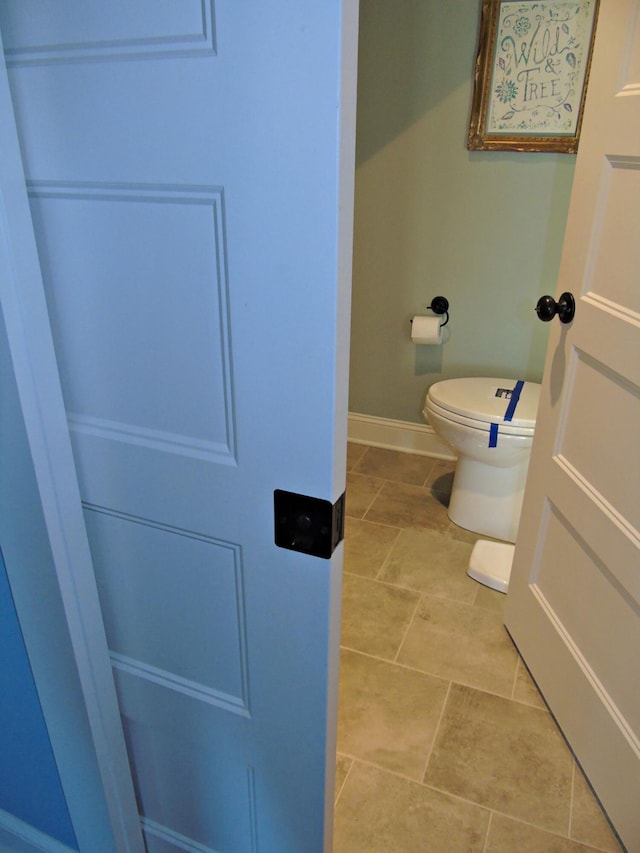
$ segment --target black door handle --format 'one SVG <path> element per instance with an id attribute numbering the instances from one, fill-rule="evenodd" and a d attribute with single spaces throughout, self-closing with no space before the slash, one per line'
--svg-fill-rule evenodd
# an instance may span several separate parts
<path id="1" fill-rule="evenodd" d="M 575 300 L 573 296 L 570 292 L 563 292 L 557 302 L 549 295 L 545 295 L 540 297 L 536 305 L 536 313 L 539 319 L 544 322 L 550 322 L 557 313 L 561 323 L 569 323 L 573 320 L 575 313 Z"/>

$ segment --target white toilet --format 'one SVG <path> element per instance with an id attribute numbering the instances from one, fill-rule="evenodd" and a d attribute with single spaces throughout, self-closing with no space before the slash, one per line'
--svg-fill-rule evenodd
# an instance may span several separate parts
<path id="1" fill-rule="evenodd" d="M 474 532 L 514 544 L 518 528 L 534 430 L 540 390 L 540 384 L 501 378 L 460 378 L 437 382 L 430 387 L 427 394 L 423 414 L 438 436 L 451 448 L 458 458 L 448 513 L 453 523 Z"/>

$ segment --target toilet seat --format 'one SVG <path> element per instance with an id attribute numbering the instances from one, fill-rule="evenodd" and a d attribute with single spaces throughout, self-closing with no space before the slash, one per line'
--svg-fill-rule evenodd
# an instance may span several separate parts
<path id="1" fill-rule="evenodd" d="M 525 381 L 521 386 L 519 399 L 513 405 L 511 399 L 517 380 L 500 378 L 478 377 L 446 380 L 435 383 L 428 390 L 426 403 L 443 417 L 460 424 L 489 432 L 492 423 L 500 423 L 500 431 L 508 434 L 521 435 L 532 435 L 534 430 L 540 391 L 540 384 Z M 506 414 L 510 414 L 510 420 L 505 420 Z"/>
<path id="2" fill-rule="evenodd" d="M 479 420 L 461 415 L 446 409 L 436 404 L 431 400 L 427 400 L 424 412 L 428 415 L 430 411 L 444 419 L 464 426 L 474 430 L 488 434 L 491 429 L 492 423 L 498 423 L 500 434 L 517 436 L 532 437 L 535 429 L 522 427 L 514 426 L 507 422 L 503 421 L 502 416 L 493 421 Z"/>

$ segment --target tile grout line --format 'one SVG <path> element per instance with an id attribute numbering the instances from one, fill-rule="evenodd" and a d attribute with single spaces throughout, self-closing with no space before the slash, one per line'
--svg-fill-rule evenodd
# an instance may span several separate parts
<path id="1" fill-rule="evenodd" d="M 341 643 L 340 648 L 341 650 L 360 655 L 375 661 L 393 666 L 409 672 L 452 684 L 495 697 L 509 702 L 513 702 L 517 705 L 522 705 L 533 710 L 548 714 L 545 708 L 541 708 L 537 705 L 520 700 L 512 698 L 502 693 L 470 683 L 456 679 L 451 679 L 434 672 L 418 668 L 394 659 L 382 657 L 378 655 Z"/>
<path id="2" fill-rule="evenodd" d="M 493 809 L 490 809 L 489 817 L 485 839 L 485 842 L 483 848 L 483 853 L 487 853 L 488 849 L 489 840 L 490 840 L 491 827 L 493 819 L 494 813 Z"/>
<path id="3" fill-rule="evenodd" d="M 347 782 L 351 774 L 355 761 L 354 757 L 347 756 L 343 756 L 350 759 L 350 764 L 339 790 L 337 794 L 334 798 L 334 810 L 337 805 Z"/>
<path id="4" fill-rule="evenodd" d="M 572 768 L 571 793 L 569 807 L 568 827 L 567 832 L 568 837 L 571 838 L 572 830 L 575 791 L 576 779 L 576 762 L 572 755 Z"/>
<path id="5" fill-rule="evenodd" d="M 511 693 L 509 698 L 514 701 L 518 701 L 515 698 L 515 694 L 518 681 L 518 676 L 520 665 L 520 659 L 518 655 L 518 657 L 514 673 L 514 676 L 512 684 Z"/>
<path id="6" fill-rule="evenodd" d="M 391 547 L 389 553 L 384 559 L 379 570 L 373 576 L 343 569 L 343 575 L 347 575 L 351 577 L 359 578 L 365 581 L 372 581 L 400 591 L 411 592 L 421 596 L 427 596 L 438 600 L 447 601 L 455 605 L 459 605 L 474 608 L 479 608 L 483 611 L 496 612 L 494 608 L 484 605 L 476 603 L 477 593 L 477 589 L 474 593 L 473 600 L 468 601 L 464 599 L 429 590 L 421 589 L 415 586 L 409 586 L 381 577 L 381 575 L 386 568 L 391 556 L 391 552 L 397 541 L 398 535 L 396 540 Z M 398 530 L 398 534 L 405 532 L 400 528 L 393 528 Z M 377 524 L 379 522 L 368 522 Z"/>
<path id="7" fill-rule="evenodd" d="M 371 760 L 345 752 L 339 752 L 341 756 L 351 761 L 350 774 L 353 767 L 357 764 L 374 769 L 383 774 L 389 775 L 425 789 L 431 791 L 435 792 L 459 802 L 467 804 L 491 813 L 496 811 L 488 806 L 443 788 L 425 782 L 420 779 L 401 772 L 397 770 L 390 769 Z M 495 812 L 503 815 L 508 818 L 537 828 L 544 829 L 535 825 L 522 820 L 507 813 Z"/>
<path id="8" fill-rule="evenodd" d="M 580 841 L 573 839 L 568 835 L 544 825 L 518 816 L 512 813 L 495 808 L 452 792 L 445 788 L 428 783 L 423 781 L 417 784 L 457 800 L 485 810 L 490 812 L 491 820 L 496 815 L 506 819 L 532 828 L 564 841 L 572 841 L 583 846 L 593 853 L 608 853 L 602 848 L 594 846 L 588 842 Z M 392 771 L 369 762 L 365 762 L 384 772 L 401 775 Z M 401 777 L 413 781 L 410 777 Z"/>
<path id="9" fill-rule="evenodd" d="M 382 481 L 381 484 L 371 499 L 360 520 L 366 520 L 366 516 L 379 496 L 381 492 L 384 487 L 384 481 Z"/>
<path id="10" fill-rule="evenodd" d="M 359 476 L 364 476 L 392 483 L 403 485 L 413 486 L 424 489 L 428 488 L 427 484 L 432 474 L 438 460 L 434 460 L 429 472 L 422 482 L 410 482 L 406 479 L 389 476 L 387 472 L 381 474 L 377 472 L 373 473 L 366 471 L 358 470 L 366 455 L 366 451 L 351 468 L 347 470 L 347 473 L 353 473 Z"/>
<path id="11" fill-rule="evenodd" d="M 352 767 L 357 763 L 377 770 L 382 773 L 391 775 L 392 776 L 422 787 L 428 787 L 418 779 L 396 770 L 385 767 L 370 760 L 345 752 L 341 752 L 341 756 L 348 758 L 352 761 Z"/>
<path id="12" fill-rule="evenodd" d="M 426 476 L 424 481 L 422 485 L 422 488 L 427 488 L 427 484 L 429 480 L 432 476 L 436 467 L 436 459 L 434 458 L 431 465 L 428 475 Z"/>
<path id="13" fill-rule="evenodd" d="M 344 517 L 348 520 L 355 521 L 361 521 L 366 522 L 366 524 L 378 526 L 387 529 L 392 529 L 401 532 L 405 528 L 399 527 L 395 524 L 391 524 L 380 521 L 374 521 L 366 520 L 362 517 L 357 515 L 352 515 L 347 511 Z M 369 508 L 368 506 L 367 512 Z"/>
<path id="14" fill-rule="evenodd" d="M 416 600 L 411 617 L 408 621 L 408 624 L 396 651 L 393 661 L 393 665 L 403 666 L 398 661 L 398 657 L 416 617 L 423 596 L 421 593 Z"/>
<path id="15" fill-rule="evenodd" d="M 410 482 L 401 479 L 393 478 L 376 473 L 365 472 L 356 470 L 357 465 L 346 473 L 354 474 L 359 477 L 366 477 L 370 479 L 380 481 L 382 485 L 391 484 L 405 486 L 418 489 L 427 490 L 428 487 L 415 482 Z M 435 493 L 443 496 L 443 493 L 437 492 Z"/>
<path id="16" fill-rule="evenodd" d="M 341 644 L 341 650 L 357 654 L 375 661 L 393 666 L 408 672 L 447 683 L 449 683 L 450 679 L 395 661 L 389 658 L 385 658 L 347 645 Z M 461 685 L 476 689 L 469 685 Z M 500 694 L 491 694 L 493 695 L 500 696 Z M 491 691 L 482 691 L 486 693 Z M 507 698 L 503 696 L 499 698 Z"/>
<path id="17" fill-rule="evenodd" d="M 452 687 L 452 683 L 450 680 L 449 682 L 446 693 L 434 732 L 432 741 L 428 751 L 421 778 L 423 784 L 426 784 L 425 779 L 427 771 L 435 746 L 448 702 Z"/>
<path id="18" fill-rule="evenodd" d="M 380 580 L 380 576 L 383 571 L 386 567 L 391 558 L 391 555 L 403 531 L 403 528 L 394 528 L 398 531 L 393 542 L 389 548 L 387 553 L 380 566 L 375 576 L 374 580 Z"/>
<path id="19" fill-rule="evenodd" d="M 412 593 L 420 597 L 423 595 L 422 591 L 411 587 L 403 586 L 381 578 L 377 575 L 374 577 L 360 574 L 356 572 L 350 572 L 346 570 L 343 570 L 343 575 L 348 575 L 349 577 L 356 578 L 399 591 L 403 592 Z"/>

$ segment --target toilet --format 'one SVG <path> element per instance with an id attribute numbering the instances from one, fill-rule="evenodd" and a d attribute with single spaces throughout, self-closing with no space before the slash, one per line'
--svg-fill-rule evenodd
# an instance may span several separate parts
<path id="1" fill-rule="evenodd" d="M 500 378 L 458 378 L 438 382 L 430 386 L 422 413 L 435 432 L 453 451 L 458 458 L 448 512 L 450 520 L 462 528 L 509 543 L 515 543 L 519 523 L 541 385 L 532 382 Z"/>

